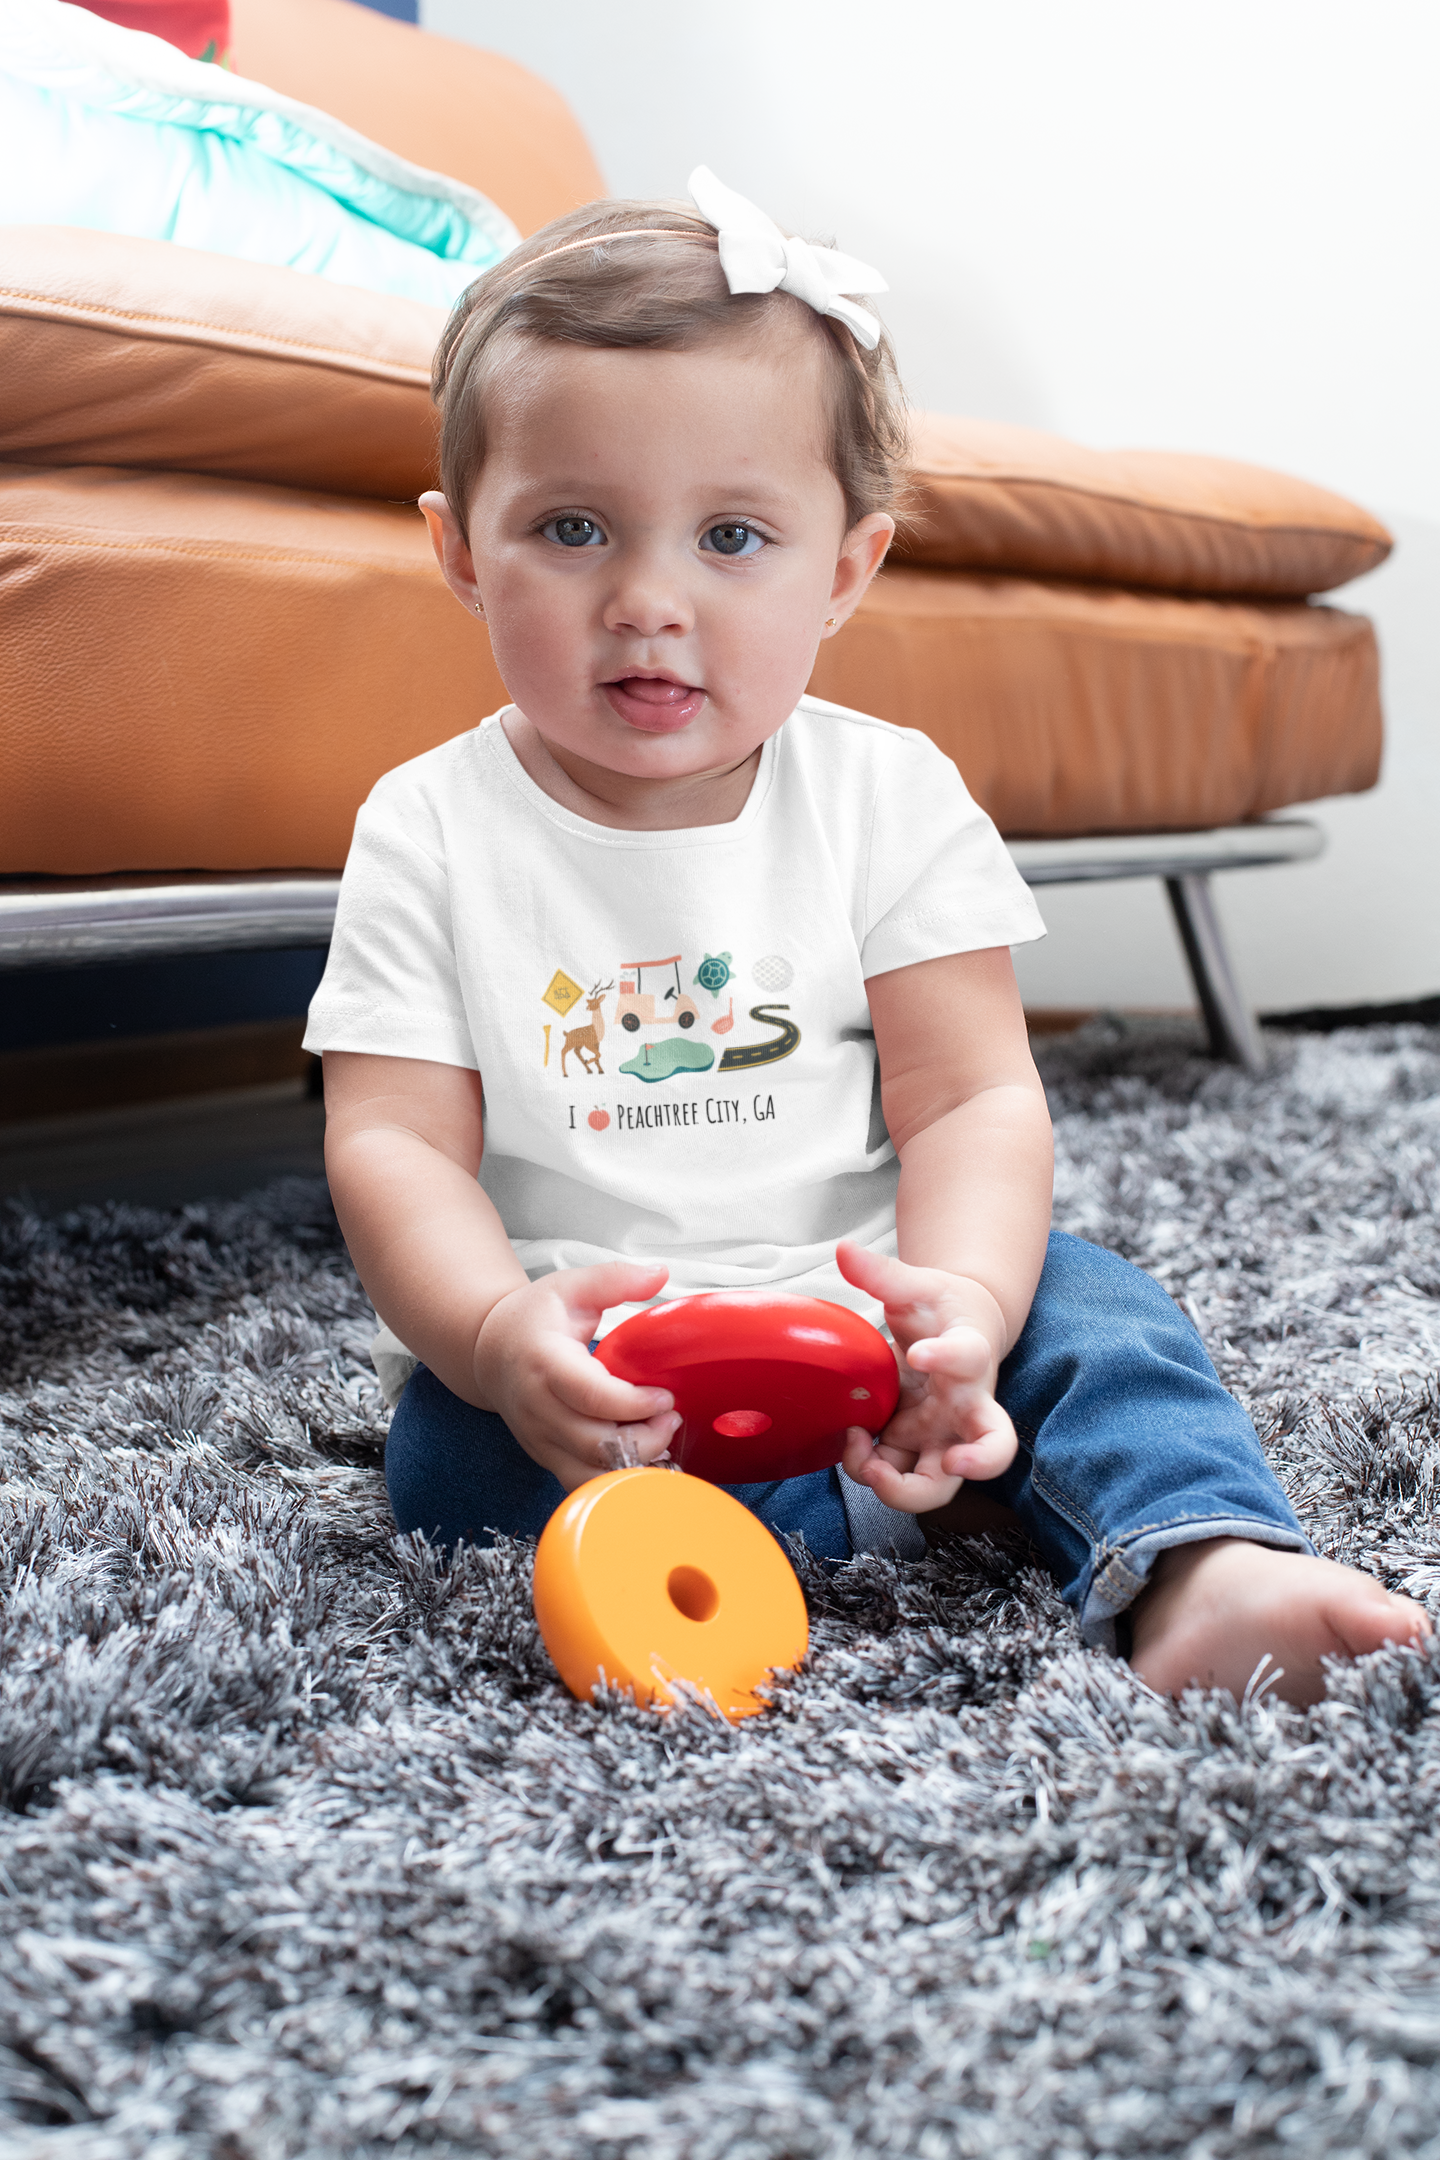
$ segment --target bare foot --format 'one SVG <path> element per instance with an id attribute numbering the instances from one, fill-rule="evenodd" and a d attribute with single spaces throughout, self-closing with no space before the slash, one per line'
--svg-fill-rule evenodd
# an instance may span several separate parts
<path id="1" fill-rule="evenodd" d="M 1273 1692 L 1292 1705 L 1305 1706 L 1324 1698 L 1323 1656 L 1361 1656 L 1387 1643 L 1416 1644 L 1432 1633 L 1425 1609 L 1358 1571 L 1321 1558 L 1270 1548 L 1242 1539 L 1220 1538 L 1169 1549 L 1157 1562 L 1145 1592 L 1132 1609 L 1132 1667 L 1155 1690 L 1176 1696 L 1189 1684 L 1228 1689 L 1238 1701 L 1267 1651 L 1283 1672 Z"/>

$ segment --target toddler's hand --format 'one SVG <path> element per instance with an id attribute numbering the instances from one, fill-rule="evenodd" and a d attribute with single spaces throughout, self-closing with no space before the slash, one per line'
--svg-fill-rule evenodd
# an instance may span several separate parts
<path id="1" fill-rule="evenodd" d="M 662 1455 L 680 1422 L 669 1391 L 632 1385 L 613 1376 L 587 1348 L 607 1307 L 654 1297 L 669 1275 L 667 1267 L 615 1262 L 555 1272 L 501 1297 L 483 1323 L 474 1351 L 474 1374 L 482 1400 L 502 1417 L 529 1456 L 551 1471 L 567 1491 L 630 1456 L 647 1463 Z"/>
<path id="2" fill-rule="evenodd" d="M 984 1481 L 998 1476 L 1012 1462 L 1017 1446 L 1013 1424 L 994 1396 L 998 1360 L 987 1334 L 970 1318 L 962 1281 L 942 1270 L 917 1268 L 846 1241 L 836 1252 L 845 1279 L 884 1302 L 887 1323 L 901 1354 L 901 1401 L 877 1444 L 863 1427 L 851 1429 L 842 1464 L 848 1475 L 871 1488 L 885 1505 L 907 1513 L 925 1513 L 950 1501 L 966 1478 Z"/>

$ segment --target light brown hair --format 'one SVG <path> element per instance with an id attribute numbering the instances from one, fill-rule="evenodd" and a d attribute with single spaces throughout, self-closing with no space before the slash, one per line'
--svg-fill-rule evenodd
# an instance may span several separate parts
<path id="1" fill-rule="evenodd" d="M 575 211 L 550 223 L 473 283 L 456 303 L 436 350 L 431 389 L 442 414 L 441 487 L 463 529 L 486 452 L 485 396 L 498 352 L 510 339 L 608 348 L 688 349 L 731 337 L 758 343 L 776 330 L 810 332 L 824 341 L 829 428 L 827 459 L 844 495 L 848 524 L 896 505 L 907 442 L 904 400 L 890 343 L 883 332 L 874 351 L 864 351 L 844 325 L 785 293 L 732 296 L 719 263 L 716 231 L 688 206 L 664 202 L 611 200 Z"/>

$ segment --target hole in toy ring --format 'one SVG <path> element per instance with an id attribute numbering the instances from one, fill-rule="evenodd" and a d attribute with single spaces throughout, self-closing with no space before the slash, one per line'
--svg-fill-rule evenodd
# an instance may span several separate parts
<path id="1" fill-rule="evenodd" d="M 713 1617 L 719 1606 L 719 1591 L 713 1579 L 701 1569 L 687 1564 L 677 1566 L 671 1570 L 667 1579 L 667 1592 L 672 1603 L 687 1618 L 696 1622 L 705 1622 Z"/>
<path id="2" fill-rule="evenodd" d="M 735 1410 L 714 1418 L 712 1430 L 727 1438 L 751 1438 L 759 1436 L 771 1428 L 773 1420 L 767 1413 L 759 1410 Z"/>

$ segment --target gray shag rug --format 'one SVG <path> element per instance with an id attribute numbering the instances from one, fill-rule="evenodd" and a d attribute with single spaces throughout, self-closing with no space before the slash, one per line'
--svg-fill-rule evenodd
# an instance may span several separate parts
<path id="1" fill-rule="evenodd" d="M 732 1730 L 693 1710 L 663 1718 L 618 1701 L 580 1706 L 555 1681 L 530 1617 L 527 1546 L 463 1554 L 453 1567 L 391 1532 L 380 1478 L 383 1408 L 365 1353 L 370 1321 L 319 1187 L 292 1181 L 233 1205 L 9 1217 L 0 1264 L 6 1342 L 3 1661 L 0 1665 L 0 2149 L 8 2160 L 281 2160 L 308 2155 L 491 2154 L 582 2160 L 802 2160 L 1440 2154 L 1440 1654 L 1388 1651 L 1341 1671 L 1312 1712 L 1197 1693 L 1175 1706 L 1078 1641 L 1071 1618 L 1024 1549 L 961 1543 L 910 1567 L 868 1559 L 808 1580 L 814 1649 L 769 1715 Z M 1061 1143 L 1058 1222 L 1149 1267 L 1195 1317 L 1227 1381 L 1244 1397 L 1319 1548 L 1418 1596 L 1440 1593 L 1435 1491 L 1440 1455 L 1440 1030 L 1273 1038 L 1274 1068 L 1260 1081 L 1203 1062 L 1184 1036 L 1098 1025 L 1045 1055 Z"/>

